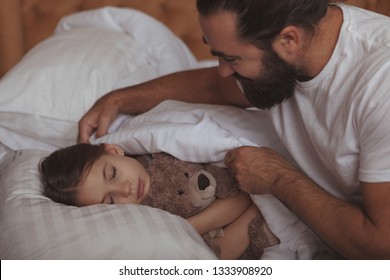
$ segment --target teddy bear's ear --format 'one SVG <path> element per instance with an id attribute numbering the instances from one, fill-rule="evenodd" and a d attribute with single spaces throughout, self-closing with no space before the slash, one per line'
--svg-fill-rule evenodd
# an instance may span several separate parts
<path id="1" fill-rule="evenodd" d="M 238 182 L 234 179 L 233 175 L 229 173 L 227 168 L 219 167 L 215 165 L 211 164 L 205 164 L 204 169 L 212 174 L 215 178 L 217 183 L 216 194 L 217 197 L 224 198 L 232 197 L 238 193 L 239 187 Z"/>

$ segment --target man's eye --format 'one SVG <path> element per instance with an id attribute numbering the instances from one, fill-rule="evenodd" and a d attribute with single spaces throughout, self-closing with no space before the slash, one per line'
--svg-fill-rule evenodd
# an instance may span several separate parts
<path id="1" fill-rule="evenodd" d="M 236 62 L 237 59 L 235 58 L 227 57 L 223 57 L 223 61 L 224 60 L 229 63 L 233 63 Z"/>

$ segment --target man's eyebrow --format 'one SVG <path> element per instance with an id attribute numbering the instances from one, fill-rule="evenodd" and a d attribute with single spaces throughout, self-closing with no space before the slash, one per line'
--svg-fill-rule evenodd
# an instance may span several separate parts
<path id="1" fill-rule="evenodd" d="M 212 51 L 210 51 L 213 56 L 220 57 L 226 57 L 227 55 L 222 52 L 212 49 L 210 50 Z"/>
<path id="2" fill-rule="evenodd" d="M 226 57 L 235 58 L 239 58 L 238 56 L 230 55 L 224 53 L 220 51 L 214 50 L 216 49 L 211 49 L 211 51 L 210 51 L 212 56 L 219 57 Z M 202 35 L 202 39 L 204 43 L 208 45 L 208 43 L 205 37 L 203 36 Z"/>
<path id="3" fill-rule="evenodd" d="M 226 54 L 220 51 L 219 51 L 212 49 L 211 50 L 211 55 L 217 57 L 227 58 L 234 59 L 240 59 L 240 57 L 238 56 Z"/>

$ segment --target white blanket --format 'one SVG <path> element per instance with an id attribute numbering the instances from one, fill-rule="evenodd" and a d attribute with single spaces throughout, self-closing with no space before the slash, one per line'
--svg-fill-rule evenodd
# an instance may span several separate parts
<path id="1" fill-rule="evenodd" d="M 166 152 L 182 160 L 197 162 L 223 162 L 226 152 L 237 147 L 245 145 L 271 147 L 287 155 L 276 135 L 267 113 L 252 109 L 246 110 L 234 107 L 202 104 L 193 104 L 171 100 L 167 100 L 148 112 L 138 116 L 121 116 L 111 125 L 108 135 L 95 139 L 94 135 L 90 140 L 93 143 L 114 143 L 119 145 L 129 154 L 138 154 Z"/>

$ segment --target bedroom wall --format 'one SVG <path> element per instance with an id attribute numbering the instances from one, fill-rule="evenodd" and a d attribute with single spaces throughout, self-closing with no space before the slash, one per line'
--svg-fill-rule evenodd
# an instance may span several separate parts
<path id="1" fill-rule="evenodd" d="M 0 0 L 0 77 L 21 59 L 24 53 L 41 41 L 51 35 L 57 23 L 62 16 L 86 9 L 91 9 L 111 5 L 136 8 L 153 16 L 163 22 L 177 34 L 191 49 L 198 59 L 206 59 L 211 57 L 207 46 L 203 44 L 201 37 L 202 33 L 198 24 L 197 15 L 195 7 L 195 0 L 84 0 L 68 0 L 64 1 L 42 0 Z M 390 0 L 347 0 L 346 3 L 390 15 Z"/>

